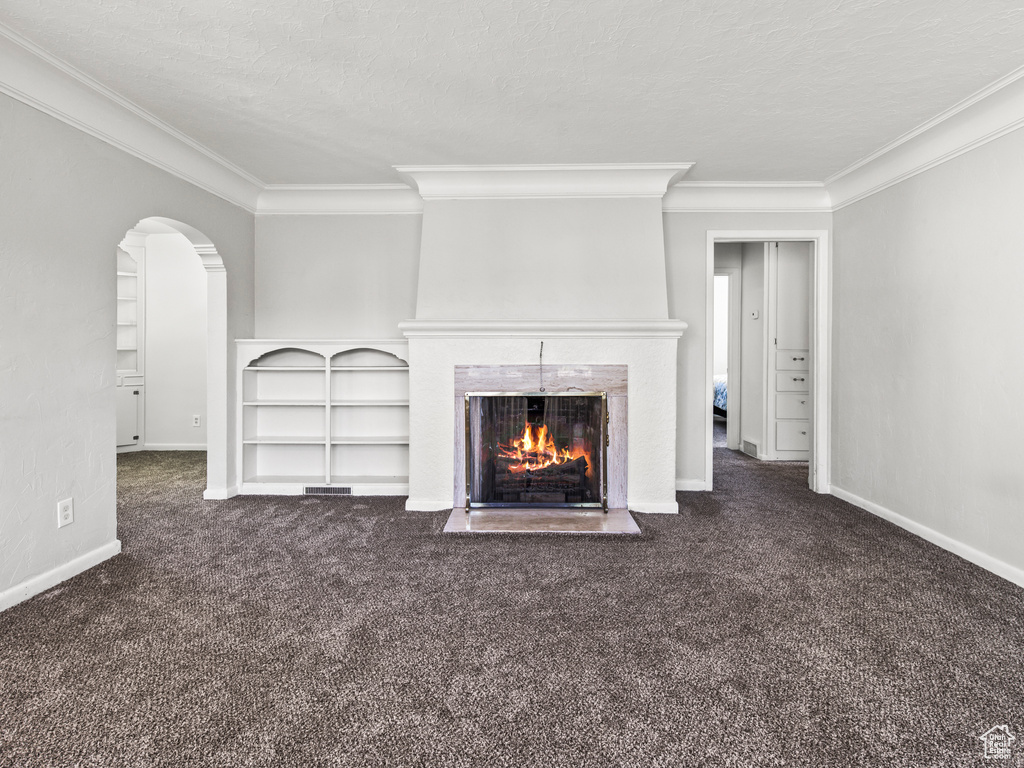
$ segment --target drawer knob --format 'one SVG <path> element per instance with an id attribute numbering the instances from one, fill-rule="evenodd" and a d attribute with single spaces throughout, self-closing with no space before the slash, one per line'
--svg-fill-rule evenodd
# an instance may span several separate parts
<path id="1" fill-rule="evenodd" d="M 807 402 L 806 400 L 803 400 L 799 401 L 801 405 L 806 404 Z"/>
<path id="2" fill-rule="evenodd" d="M 796 382 L 802 382 L 806 380 L 802 377 L 793 377 L 793 381 Z"/>
<path id="3" fill-rule="evenodd" d="M 800 361 L 804 361 L 806 359 L 803 357 L 794 357 L 792 358 L 794 362 Z"/>
<path id="4" fill-rule="evenodd" d="M 800 434 L 803 435 L 807 435 L 807 432 L 805 431 L 801 431 Z"/>

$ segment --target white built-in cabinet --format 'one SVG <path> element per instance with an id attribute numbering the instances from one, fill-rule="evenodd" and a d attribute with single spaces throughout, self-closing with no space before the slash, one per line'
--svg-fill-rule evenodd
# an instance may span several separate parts
<path id="1" fill-rule="evenodd" d="M 767 459 L 808 461 L 810 453 L 812 406 L 810 372 L 810 319 L 812 260 L 810 244 L 805 242 L 784 242 L 769 244 L 768 279 L 768 343 Z"/>
<path id="2" fill-rule="evenodd" d="M 116 287 L 116 365 L 117 447 L 119 451 L 140 449 L 144 440 L 144 317 L 144 283 L 145 275 L 144 238 L 134 237 L 130 234 L 117 250 Z"/>
<path id="3" fill-rule="evenodd" d="M 404 495 L 408 493 L 409 413 L 408 345 L 403 341 L 363 341 L 240 340 L 236 342 L 239 371 L 239 470 L 242 494 L 351 493 L 355 495 Z"/>

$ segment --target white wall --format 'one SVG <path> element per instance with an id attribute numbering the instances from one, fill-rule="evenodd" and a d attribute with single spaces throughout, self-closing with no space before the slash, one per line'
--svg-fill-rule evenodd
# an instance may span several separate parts
<path id="1" fill-rule="evenodd" d="M 116 552 L 115 468 L 115 249 L 128 230 L 145 217 L 162 215 L 191 224 L 213 239 L 226 264 L 229 302 L 228 329 L 232 337 L 252 334 L 252 215 L 9 97 L 0 95 L 0 123 L 3 127 L 4 158 L 0 189 L 0 371 L 0 610 Z M 56 529 L 56 501 L 74 496 L 75 523 Z"/>
<path id="2" fill-rule="evenodd" d="M 1024 315 L 1021 311 L 1024 281 L 1024 131 L 1018 130 L 836 212 L 834 235 L 833 326 L 832 483 L 835 487 L 1015 569 L 1020 582 L 1024 560 L 1024 411 L 1021 407 L 1024 378 Z"/>
<path id="3" fill-rule="evenodd" d="M 729 336 L 729 294 L 730 276 L 714 276 L 714 335 L 713 372 L 715 376 L 728 374 Z"/>
<path id="4" fill-rule="evenodd" d="M 664 218 L 669 305 L 669 317 L 682 320 L 689 325 L 679 344 L 678 377 L 677 479 L 681 483 L 703 484 L 705 476 L 706 371 L 707 307 L 707 230 L 831 230 L 831 213 L 665 212 Z"/>
<path id="5" fill-rule="evenodd" d="M 415 316 L 421 221 L 419 214 L 339 214 L 335 215 L 261 215 L 256 218 L 256 333 L 259 338 L 385 339 L 402 338 L 397 323 Z"/>
<path id="6" fill-rule="evenodd" d="M 758 446 L 759 453 L 766 451 L 764 386 L 765 382 L 764 333 L 767 320 L 766 305 L 765 244 L 761 242 L 741 244 L 742 258 L 743 304 L 741 315 L 742 376 L 741 389 L 741 428 L 740 439 Z"/>
<path id="7" fill-rule="evenodd" d="M 660 198 L 605 199 L 556 198 L 552 199 L 515 199 L 429 200 L 425 201 L 417 314 L 418 319 L 668 319 Z"/>
<path id="8" fill-rule="evenodd" d="M 198 254 L 186 238 L 179 234 L 152 234 L 146 237 L 145 253 L 146 265 L 145 291 L 146 295 L 145 448 L 204 450 L 206 446 L 207 344 L 207 277 Z M 201 416 L 201 427 L 193 427 L 193 415 Z"/>

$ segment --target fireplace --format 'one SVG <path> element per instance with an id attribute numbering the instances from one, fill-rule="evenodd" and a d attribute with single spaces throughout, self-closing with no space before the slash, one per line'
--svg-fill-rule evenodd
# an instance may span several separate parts
<path id="1" fill-rule="evenodd" d="M 466 508 L 527 506 L 608 508 L 607 478 L 608 410 L 606 392 L 469 392 L 465 393 Z"/>
<path id="2" fill-rule="evenodd" d="M 607 500 L 609 511 L 677 512 L 676 481 L 682 457 L 677 456 L 677 384 L 681 365 L 703 364 L 696 345 L 679 358 L 679 341 L 686 324 L 669 316 L 663 200 L 667 189 L 686 173 L 692 163 L 482 166 L 410 166 L 396 168 L 424 198 L 415 317 L 398 324 L 409 341 L 410 413 L 409 510 L 466 508 L 465 392 L 606 392 L 608 401 Z M 559 291 L 538 290 L 538 275 Z M 544 344 L 544 374 L 538 370 L 540 343 Z M 442 438 L 454 429 L 454 452 Z M 692 426 L 693 412 L 682 422 Z"/>

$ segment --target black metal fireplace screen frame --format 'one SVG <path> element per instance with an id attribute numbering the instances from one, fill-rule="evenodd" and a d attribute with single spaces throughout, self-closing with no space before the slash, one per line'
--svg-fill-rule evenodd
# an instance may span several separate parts
<path id="1" fill-rule="evenodd" d="M 465 465 L 466 509 L 467 513 L 473 508 L 496 507 L 520 507 L 541 506 L 575 508 L 601 508 L 606 514 L 608 510 L 608 479 L 609 415 L 607 399 L 607 393 L 603 391 L 582 392 L 578 391 L 564 392 L 523 392 L 465 392 Z M 600 485 L 601 495 L 601 502 L 576 502 L 535 504 L 525 503 L 481 502 L 472 500 L 472 453 L 471 404 L 472 398 L 486 398 L 488 397 L 589 397 L 600 398 L 601 412 L 600 418 L 601 432 L 598 442 L 601 458 L 599 464 L 601 475 Z"/>

